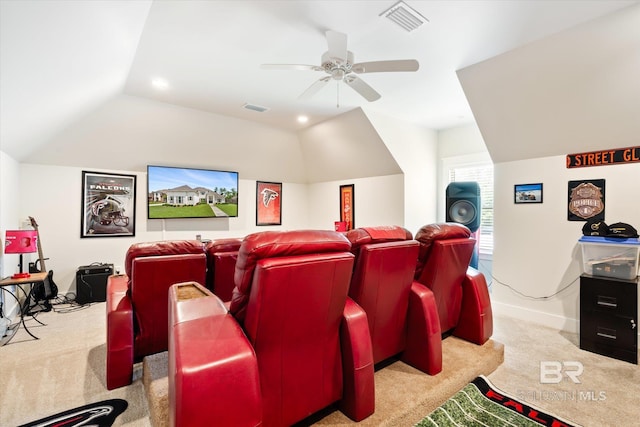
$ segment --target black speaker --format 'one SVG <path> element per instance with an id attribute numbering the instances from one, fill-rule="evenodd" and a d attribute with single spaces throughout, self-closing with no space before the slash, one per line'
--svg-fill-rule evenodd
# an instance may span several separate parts
<path id="1" fill-rule="evenodd" d="M 92 302 L 102 302 L 106 301 L 106 288 L 107 278 L 113 274 L 113 264 L 91 264 L 93 265 L 82 266 L 78 267 L 76 274 L 76 303 L 83 305 Z"/>
<path id="2" fill-rule="evenodd" d="M 477 182 L 451 182 L 446 189 L 446 222 L 452 222 L 459 223 L 468 227 L 472 233 L 477 231 L 480 226 L 481 212 L 481 201 L 480 188 Z"/>

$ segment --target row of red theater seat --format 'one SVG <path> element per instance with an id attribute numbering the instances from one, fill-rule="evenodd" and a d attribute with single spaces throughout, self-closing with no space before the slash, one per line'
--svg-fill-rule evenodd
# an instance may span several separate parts
<path id="1" fill-rule="evenodd" d="M 131 383 L 134 363 L 141 361 L 144 356 L 168 350 L 168 329 L 167 298 L 169 286 L 179 282 L 194 281 L 204 284 L 224 301 L 230 301 L 233 290 L 233 275 L 238 251 L 242 242 L 240 238 L 224 238 L 205 243 L 195 240 L 182 240 L 136 243 L 129 248 L 125 257 L 125 274 L 109 277 L 107 285 L 107 358 L 106 371 L 107 389 L 114 389 Z"/>
<path id="2" fill-rule="evenodd" d="M 404 361 L 432 375 L 441 371 L 440 333 L 447 331 L 481 345 L 492 333 L 491 310 L 483 275 L 472 269 L 467 270 L 473 244 L 468 228 L 455 224 L 435 224 L 421 228 L 414 239 L 403 227 L 376 227 L 357 229 L 343 234 L 348 246 L 333 232 L 304 231 L 257 233 L 246 238 L 235 266 L 237 240 L 219 244 L 223 251 L 210 250 L 205 258 L 209 264 L 205 283 L 210 287 L 225 270 L 228 291 L 231 269 L 235 274 L 236 287 L 230 310 L 208 291 L 202 290 L 209 298 L 179 301 L 176 291 L 172 288 L 170 302 L 169 336 L 171 412 L 173 425 L 207 425 L 212 419 L 193 411 L 200 403 L 197 395 L 205 390 L 221 393 L 222 378 L 232 378 L 244 407 L 242 415 L 232 410 L 234 393 L 224 392 L 227 397 L 216 403 L 224 414 L 220 416 L 238 425 L 289 425 L 334 401 L 341 400 L 341 408 L 353 419 L 361 419 L 373 413 L 373 364 L 400 353 Z M 262 343 L 277 334 L 272 327 L 264 326 L 266 307 L 277 307 L 286 314 L 288 305 L 281 302 L 290 299 L 291 290 L 266 298 L 265 271 L 285 270 L 292 257 L 313 257 L 295 265 L 303 270 L 318 261 L 314 257 L 328 255 L 350 265 L 346 281 L 349 298 L 341 301 L 343 308 L 338 352 L 342 352 L 342 381 L 325 381 L 324 390 L 333 390 L 326 399 L 313 403 L 298 395 L 287 398 L 282 384 L 272 378 L 273 361 L 260 359 L 259 354 L 270 350 L 253 348 L 259 335 Z M 227 270 L 213 268 L 213 253 L 226 254 Z M 307 301 L 293 324 L 287 323 L 285 330 L 306 320 L 311 302 Z M 224 348 L 224 358 L 228 358 L 230 347 L 236 367 L 230 367 L 223 363 L 212 363 Z M 326 249 L 327 241 L 339 254 L 319 254 L 320 249 Z M 292 368 L 294 377 L 305 377 L 309 370 Z M 203 283 L 202 278 L 171 279 L 175 282 L 192 281 Z M 321 296 L 313 289 L 306 289 L 313 301 Z M 217 340 L 220 331 L 227 331 L 227 341 Z M 293 275 L 308 283 L 310 275 Z M 141 260 L 140 264 L 170 260 Z M 134 336 L 134 347 L 144 340 Z M 273 388 L 278 389 L 280 398 L 274 398 Z M 288 271 L 287 282 L 296 282 Z M 136 312 L 134 321 L 145 320 Z M 254 276 L 257 264 L 262 275 Z M 330 278 L 314 285 L 318 288 Z M 133 290 L 135 286 L 130 279 L 128 284 Z M 289 364 L 295 364 L 295 359 L 288 358 Z M 301 300 L 310 296 L 297 294 Z M 188 258 L 196 254 L 177 255 Z M 344 258 L 346 248 L 351 256 Z M 157 282 L 161 273 L 151 280 Z M 200 356 L 204 351 L 210 358 Z"/>

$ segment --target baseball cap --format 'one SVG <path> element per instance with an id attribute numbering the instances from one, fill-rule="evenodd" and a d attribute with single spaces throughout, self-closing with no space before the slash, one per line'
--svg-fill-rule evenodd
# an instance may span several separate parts
<path id="1" fill-rule="evenodd" d="M 582 231 L 584 236 L 608 236 L 610 232 L 610 228 L 604 221 L 600 220 L 590 219 L 583 225 Z"/>
<path id="2" fill-rule="evenodd" d="M 639 237 L 637 230 L 632 226 L 626 223 L 618 222 L 610 225 L 606 237 L 631 238 L 635 238 Z"/>

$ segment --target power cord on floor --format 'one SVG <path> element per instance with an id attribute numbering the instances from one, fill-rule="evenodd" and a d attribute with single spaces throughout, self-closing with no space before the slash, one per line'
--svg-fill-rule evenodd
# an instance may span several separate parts
<path id="1" fill-rule="evenodd" d="M 76 293 L 70 292 L 64 295 L 58 295 L 52 302 L 52 308 L 54 312 L 62 314 L 82 310 L 88 308 L 91 304 L 85 304 L 83 305 L 76 302 Z M 58 307 L 60 306 L 67 306 L 65 307 Z"/>
<path id="2" fill-rule="evenodd" d="M 552 298 L 556 296 L 569 288 L 575 284 L 579 279 L 579 277 L 577 277 L 572 281 L 568 284 L 556 292 L 550 295 L 546 296 L 533 296 L 525 294 L 519 291 L 513 287 L 499 280 L 495 276 L 491 275 L 492 280 L 499 284 L 509 289 L 513 292 L 525 298 L 533 300 L 547 300 Z"/>

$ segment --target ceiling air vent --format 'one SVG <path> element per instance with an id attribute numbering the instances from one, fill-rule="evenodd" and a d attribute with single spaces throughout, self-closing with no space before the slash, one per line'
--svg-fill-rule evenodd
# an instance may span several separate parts
<path id="1" fill-rule="evenodd" d="M 416 29 L 429 20 L 402 1 L 399 1 L 390 8 L 381 13 L 379 16 L 384 16 L 392 21 L 408 32 L 410 32 Z"/>
<path id="2" fill-rule="evenodd" d="M 252 104 L 246 103 L 243 106 L 243 108 L 261 113 L 266 111 L 269 110 L 267 107 L 260 106 Z"/>

